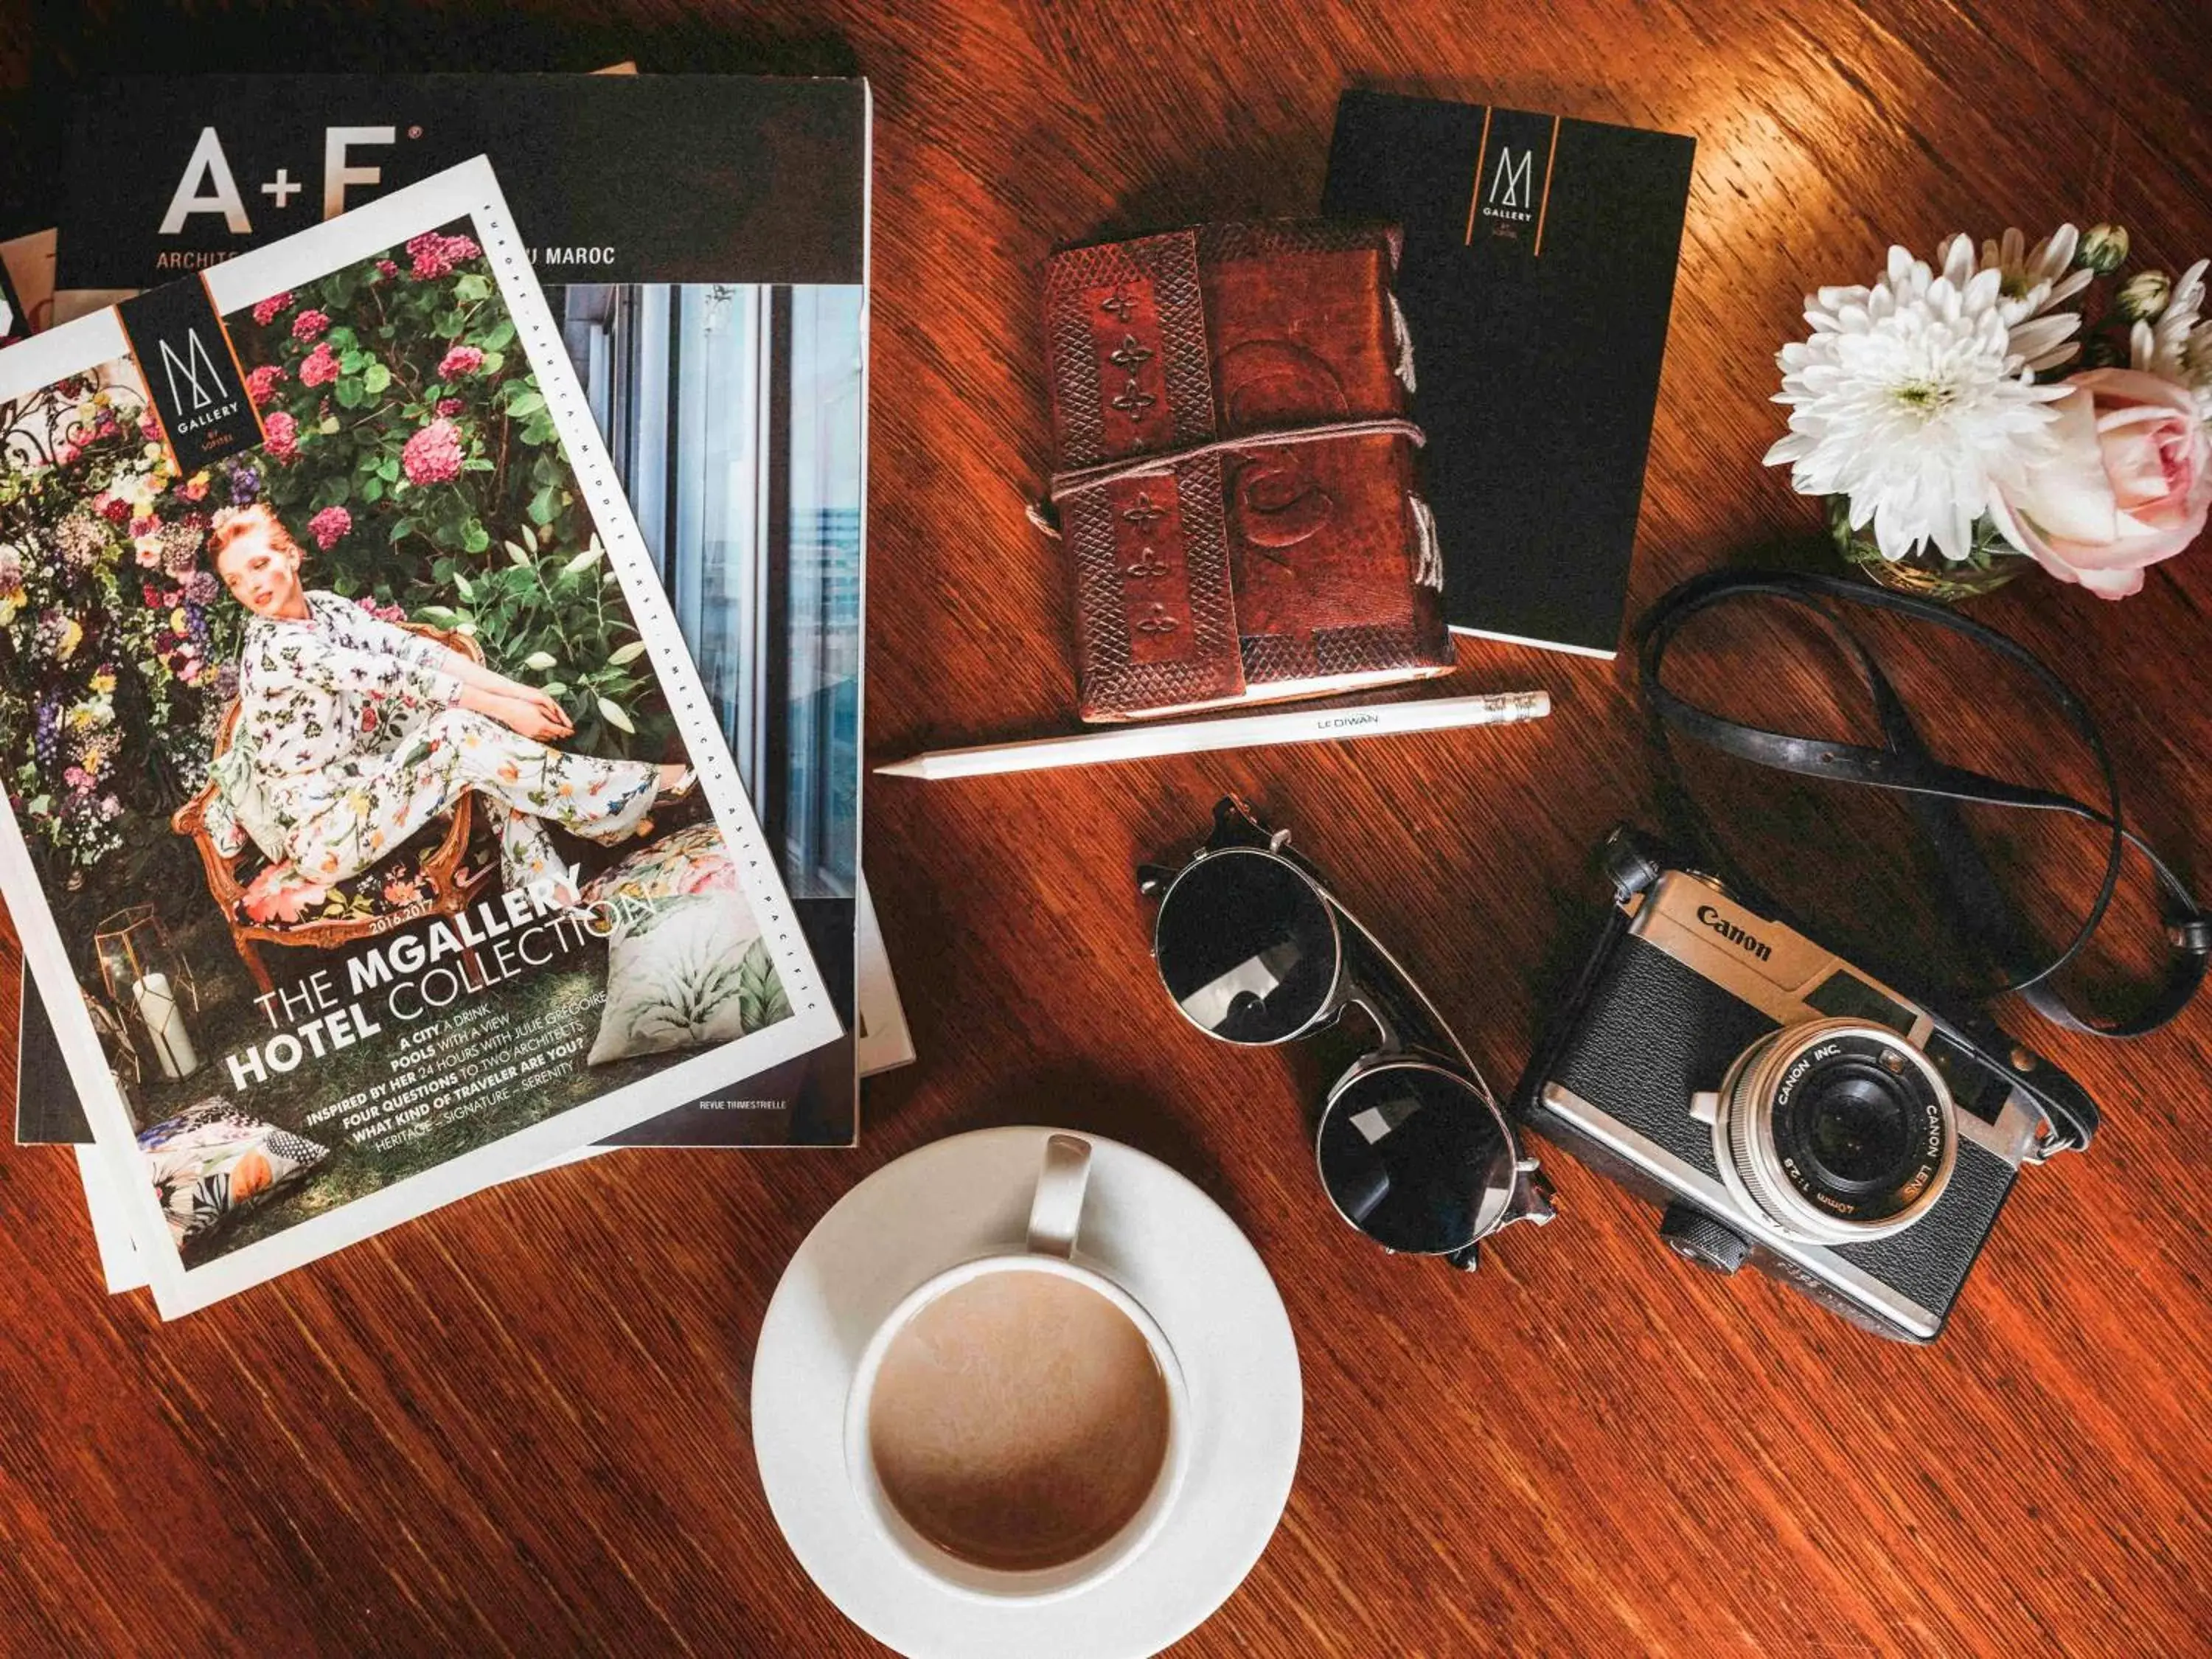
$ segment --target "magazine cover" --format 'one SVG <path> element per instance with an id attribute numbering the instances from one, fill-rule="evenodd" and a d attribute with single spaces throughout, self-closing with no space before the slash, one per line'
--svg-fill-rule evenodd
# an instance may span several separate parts
<path id="1" fill-rule="evenodd" d="M 0 717 L 11 811 L 0 818 L 0 881 L 163 1315 L 173 1316 L 811 1050 L 840 1029 L 714 718 L 493 178 L 481 157 L 290 238 L 0 352 Z"/>
<path id="2" fill-rule="evenodd" d="M 618 1137 L 624 1144 L 669 1146 L 850 1145 L 858 1135 L 859 1033 L 887 1037 L 892 1061 L 912 1054 L 902 1030 L 871 1018 L 857 986 L 888 976 L 888 963 L 854 956 L 871 933 L 859 915 L 871 102 L 864 81 L 705 76 L 240 76 L 108 81 L 95 88 L 71 134 L 58 307 L 64 316 L 219 262 L 481 151 L 501 171 L 515 223 L 702 676 L 848 1036 L 736 1093 L 695 1101 Z M 105 117 L 116 106 L 134 111 L 126 128 Z"/>

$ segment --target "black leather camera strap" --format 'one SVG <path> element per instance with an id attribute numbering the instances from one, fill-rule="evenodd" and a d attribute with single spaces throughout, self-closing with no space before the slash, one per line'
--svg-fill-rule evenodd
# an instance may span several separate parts
<path id="1" fill-rule="evenodd" d="M 1752 894 L 1756 884 L 1741 881 L 1682 781 L 1666 738 L 1670 730 L 1738 759 L 1804 776 L 1901 792 L 1935 855 L 1946 913 L 1974 958 L 2001 974 L 1998 982 L 1969 988 L 1978 998 L 2014 992 L 2051 1022 L 2109 1038 L 2136 1036 L 2154 1030 L 2177 1015 L 2199 988 L 2212 948 L 2212 922 L 2174 871 L 2123 823 L 2119 781 L 2088 708 L 2061 678 L 2016 641 L 1941 605 L 1843 579 L 1804 574 L 1723 571 L 1692 579 L 1664 595 L 1637 623 L 1641 689 L 1652 720 L 1677 835 L 1721 865 L 1720 873 Z M 2048 692 L 2094 757 L 2106 787 L 2101 809 L 2068 795 L 1944 764 L 1932 756 L 1888 677 L 1837 609 L 1846 605 L 1894 612 L 1961 635 L 2011 661 Z M 1661 668 L 1668 645 L 1691 618 L 1719 605 L 1750 599 L 1778 599 L 1805 607 L 1853 658 L 1870 692 L 1885 742 L 1880 748 L 1777 732 L 1721 717 L 1682 698 L 1662 684 Z M 2094 902 L 2076 933 L 2055 956 L 2049 956 L 2003 892 L 1955 805 L 1959 801 L 2062 813 L 2106 829 L 2106 863 Z M 2155 876 L 2172 956 L 2137 1011 L 2125 1019 L 2095 1019 L 2075 1012 L 2051 979 L 2080 954 L 2106 918 L 2130 844 L 2143 853 Z"/>

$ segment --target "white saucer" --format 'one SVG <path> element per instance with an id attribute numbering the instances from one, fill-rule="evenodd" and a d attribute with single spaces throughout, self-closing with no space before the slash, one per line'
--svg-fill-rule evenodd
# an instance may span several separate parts
<path id="1" fill-rule="evenodd" d="M 771 1510 L 803 1566 L 836 1605 L 866 1632 L 913 1659 L 1144 1659 L 1179 1639 L 1213 1612 L 1242 1582 L 1273 1534 L 1292 1482 L 1303 1431 L 1300 1372 L 1293 1335 L 1277 1289 L 1257 1255 L 1226 1213 L 1180 1174 L 1133 1147 L 1085 1133 L 1095 1150 L 1080 1233 L 1080 1256 L 1126 1286 L 1160 1324 L 1187 1375 L 1195 1444 L 1186 1486 L 1162 1533 L 1123 1570 L 1091 1588 L 1046 1605 L 981 1605 L 937 1586 L 872 1529 L 844 1470 L 843 1416 L 854 1366 L 873 1329 L 908 1292 L 947 1266 L 1022 1243 L 1048 1129 L 1006 1127 L 931 1143 L 874 1173 L 829 1211 L 793 1257 L 764 1317 L 754 1361 L 751 1411 L 757 1461 Z"/>

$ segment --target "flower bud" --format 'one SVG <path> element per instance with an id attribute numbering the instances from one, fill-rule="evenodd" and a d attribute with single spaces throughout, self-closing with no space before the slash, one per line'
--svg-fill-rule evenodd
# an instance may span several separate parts
<path id="1" fill-rule="evenodd" d="M 2111 275 L 2127 259 L 2130 240 L 2124 226 L 2100 222 L 2081 237 L 2074 264 L 2100 275 Z"/>
<path id="2" fill-rule="evenodd" d="M 2113 309 L 2118 317 L 2129 322 L 2154 320 L 2165 308 L 2172 292 L 2172 280 L 2166 272 L 2154 269 L 2138 271 L 2121 287 L 2114 301 Z"/>

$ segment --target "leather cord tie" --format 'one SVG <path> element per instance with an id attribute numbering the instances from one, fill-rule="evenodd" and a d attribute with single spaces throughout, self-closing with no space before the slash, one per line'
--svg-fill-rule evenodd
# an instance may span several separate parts
<path id="1" fill-rule="evenodd" d="M 1053 474 L 1049 483 L 1046 501 L 1025 503 L 1025 514 L 1036 528 L 1056 539 L 1060 536 L 1055 508 L 1063 501 L 1130 478 L 1166 475 L 1183 464 L 1215 454 L 1244 449 L 1287 447 L 1373 435 L 1404 437 L 1418 447 L 1425 444 L 1425 434 L 1417 423 L 1398 417 L 1345 418 L 1279 430 L 1249 433 Z"/>

